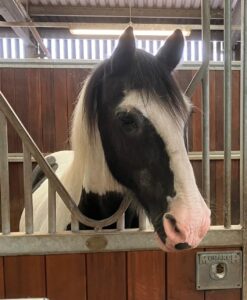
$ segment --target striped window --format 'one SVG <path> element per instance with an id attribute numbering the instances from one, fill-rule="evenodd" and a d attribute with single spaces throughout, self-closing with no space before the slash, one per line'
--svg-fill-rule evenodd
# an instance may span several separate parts
<path id="1" fill-rule="evenodd" d="M 51 59 L 72 59 L 95 60 L 102 60 L 109 57 L 117 45 L 117 40 L 89 39 L 50 39 L 44 38 L 43 40 L 45 45 L 51 54 Z M 16 38 L 0 38 L 0 59 L 23 59 L 25 56 L 25 48 L 22 39 Z M 191 41 L 186 41 L 182 60 L 185 62 L 198 62 L 202 61 L 202 41 L 198 41 L 190 40 Z M 163 42 L 159 40 L 137 40 L 136 44 L 138 48 L 143 49 L 152 54 L 156 54 Z M 211 41 L 211 60 L 216 62 L 223 61 L 224 46 L 222 41 Z"/>

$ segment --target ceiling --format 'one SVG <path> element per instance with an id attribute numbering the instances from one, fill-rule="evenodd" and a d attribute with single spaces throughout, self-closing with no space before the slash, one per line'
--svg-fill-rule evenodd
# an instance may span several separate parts
<path id="1" fill-rule="evenodd" d="M 124 0 L 69 0 L 31 0 L 27 1 L 25 0 L 20 1 L 24 4 L 28 2 L 30 6 L 76 6 L 107 7 L 129 7 L 129 4 L 134 7 L 145 8 L 193 8 L 195 9 L 200 8 L 201 0 L 134 0 L 130 1 Z M 224 0 L 212 0 L 210 1 L 212 9 L 222 9 L 224 4 Z M 234 7 L 237 1 L 238 0 L 232 0 L 232 6 Z"/>
<path id="2" fill-rule="evenodd" d="M 201 25 L 201 0 L 134 0 L 130 1 L 124 0 L 0 0 L 0 14 L 3 22 L 0 27 L 0 35 L 9 35 L 14 34 L 24 39 L 25 43 L 30 44 L 37 42 L 42 44 L 41 37 L 54 35 L 68 37 L 70 24 L 77 23 L 95 24 L 108 23 L 115 23 L 128 24 L 130 19 L 130 11 L 133 24 L 171 24 L 193 26 L 194 24 L 193 34 L 197 34 L 201 31 L 195 28 Z M 216 25 L 222 25 L 224 12 L 224 0 L 211 0 L 211 24 Z M 233 23 L 237 25 L 240 20 L 240 0 L 232 0 L 232 5 Z M 24 22 L 33 22 L 33 27 L 25 27 Z M 222 29 L 218 31 L 222 35 Z"/>

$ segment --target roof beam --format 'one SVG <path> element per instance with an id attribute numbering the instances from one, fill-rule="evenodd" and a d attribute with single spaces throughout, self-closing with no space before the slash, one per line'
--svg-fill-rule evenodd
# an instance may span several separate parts
<path id="1" fill-rule="evenodd" d="M 9 27 L 34 28 L 46 28 L 69 29 L 73 28 L 94 29 L 107 29 L 111 28 L 123 30 L 126 28 L 127 23 L 99 23 L 93 24 L 95 23 L 60 22 L 10 22 L 0 21 L 0 27 Z M 182 30 L 202 30 L 202 24 L 176 24 L 178 25 L 170 24 L 143 24 L 139 23 L 133 25 L 135 30 L 145 30 L 143 29 L 150 30 L 174 30 L 174 27 L 179 28 Z M 210 25 L 210 29 L 216 31 L 220 31 L 224 30 L 224 25 Z M 240 30 L 240 26 L 232 26 L 232 30 Z"/>
<path id="2" fill-rule="evenodd" d="M 117 7 L 119 8 L 109 7 L 95 7 L 73 6 L 49 6 L 29 5 L 29 13 L 31 17 L 38 16 L 59 16 L 82 17 L 129 17 L 129 8 Z M 193 19 L 197 19 L 201 18 L 201 9 L 195 9 L 157 8 L 137 8 L 133 7 L 131 11 L 133 18 L 176 18 Z M 223 19 L 223 10 L 216 9 L 211 11 L 211 18 L 216 19 Z"/>
<path id="3" fill-rule="evenodd" d="M 26 22 L 24 21 L 32 22 L 31 18 L 30 17 L 22 4 L 19 0 L 3 0 L 1 1 L 2 9 L 2 14 L 5 19 L 5 20 L 10 21 L 17 21 Z M 39 45 L 41 49 L 45 56 L 50 57 L 50 54 L 48 50 L 45 46 L 42 39 L 39 34 L 36 28 L 32 27 L 33 28 L 29 28 L 33 36 L 33 37 Z M 18 36 L 22 38 L 26 41 L 27 45 L 32 46 L 33 44 L 29 36 L 29 31 L 21 28 L 13 27 L 12 27 L 14 31 L 18 34 Z M 7 19 L 9 18 L 10 20 Z"/>
<path id="4" fill-rule="evenodd" d="M 0 2 L 0 13 L 4 19 L 8 22 L 21 21 L 25 21 L 25 19 L 21 14 L 16 8 L 14 3 L 11 1 L 7 0 L 3 0 L 1 1 Z M 30 30 L 26 29 L 14 27 L 13 30 L 17 35 L 18 36 L 23 39 L 24 43 L 27 45 L 33 45 L 33 43 L 30 38 L 29 31 Z"/>

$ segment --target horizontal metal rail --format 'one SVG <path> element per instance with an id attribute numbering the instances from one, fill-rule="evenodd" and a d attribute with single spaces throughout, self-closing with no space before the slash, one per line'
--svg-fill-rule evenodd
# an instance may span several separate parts
<path id="1" fill-rule="evenodd" d="M 43 60 L 39 59 L 27 59 L 23 60 L 17 59 L 0 59 L 0 68 L 48 68 L 52 68 L 81 69 L 91 69 L 101 62 L 100 60 L 93 60 L 71 59 L 47 59 Z M 202 62 L 184 62 L 176 68 L 179 70 L 197 70 L 201 68 Z M 210 61 L 209 70 L 224 70 L 224 62 L 214 62 Z M 241 66 L 240 61 L 232 61 L 232 70 L 240 70 Z"/>
<path id="2" fill-rule="evenodd" d="M 21 153 L 9 153 L 8 156 L 8 161 L 14 163 L 16 162 L 17 163 L 23 162 L 23 154 Z M 211 151 L 209 156 L 210 158 L 210 160 L 224 160 L 224 151 Z M 198 160 L 202 160 L 202 152 L 198 151 L 193 151 L 195 152 L 189 152 L 188 154 L 189 158 L 191 161 Z M 241 155 L 240 156 L 240 151 L 231 151 L 231 159 L 234 160 L 239 160 Z M 36 161 L 33 157 L 31 161 L 36 162 Z M 43 154 L 45 156 L 49 154 Z"/>
<path id="3" fill-rule="evenodd" d="M 91 231 L 81 231 L 76 234 L 69 232 L 58 233 L 53 235 L 45 234 L 26 235 L 19 233 L 13 233 L 10 235 L 0 235 L 0 256 L 17 255 L 36 255 L 47 254 L 76 253 L 99 252 L 115 251 L 138 250 L 152 250 L 159 249 L 156 234 L 152 231 L 148 230 L 144 231 L 139 231 L 138 229 L 122 230 L 120 235 L 118 230 L 103 230 L 98 233 Z M 242 243 L 242 228 L 238 225 L 232 225 L 231 229 L 227 230 L 222 226 L 213 226 L 199 246 L 200 247 L 241 247 Z"/>

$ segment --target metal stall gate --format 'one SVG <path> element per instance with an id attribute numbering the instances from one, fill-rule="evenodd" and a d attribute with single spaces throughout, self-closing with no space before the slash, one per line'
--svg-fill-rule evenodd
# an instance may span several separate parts
<path id="1" fill-rule="evenodd" d="M 158 249 L 153 231 L 150 227 L 144 214 L 140 214 L 140 229 L 126 230 L 124 224 L 124 213 L 130 202 L 131 195 L 123 201 L 118 211 L 110 218 L 100 221 L 92 220 L 82 215 L 75 203 L 46 162 L 43 156 L 9 104 L 1 92 L 0 97 L 0 167 L 1 189 L 1 209 L 2 231 L 0 238 L 0 255 L 4 256 L 13 255 L 86 252 Z M 206 237 L 201 243 L 201 247 L 243 247 L 243 299 L 247 299 L 247 187 L 247 72 L 247 2 L 242 0 L 242 41 L 241 86 L 241 155 L 240 160 L 241 170 L 240 179 L 241 191 L 240 204 L 241 208 L 240 225 L 231 225 L 231 163 L 232 159 L 231 142 L 231 73 L 232 69 L 231 52 L 231 0 L 225 0 L 225 32 L 224 36 L 225 46 L 224 74 L 224 92 L 225 98 L 224 105 L 224 159 L 225 163 L 224 174 L 224 226 L 212 226 Z M 24 177 L 24 186 L 26 217 L 26 233 L 15 233 L 10 231 L 9 173 L 8 162 L 7 119 L 21 138 L 23 143 Z M 203 110 L 203 149 L 202 153 L 203 169 L 203 195 L 210 206 L 210 166 L 209 85 L 210 31 L 210 10 L 209 1 L 202 1 L 203 49 L 203 63 L 191 82 L 186 92 L 188 96 L 192 95 L 198 82 L 202 82 Z M 31 186 L 32 158 L 34 158 L 49 179 L 49 205 L 48 209 L 49 221 L 49 228 L 46 234 L 33 233 L 33 215 Z M 56 232 L 56 193 L 60 196 L 71 213 L 72 232 Z M 91 231 L 79 231 L 79 222 L 95 228 Z M 117 230 L 104 230 L 104 226 L 117 222 Z"/>

